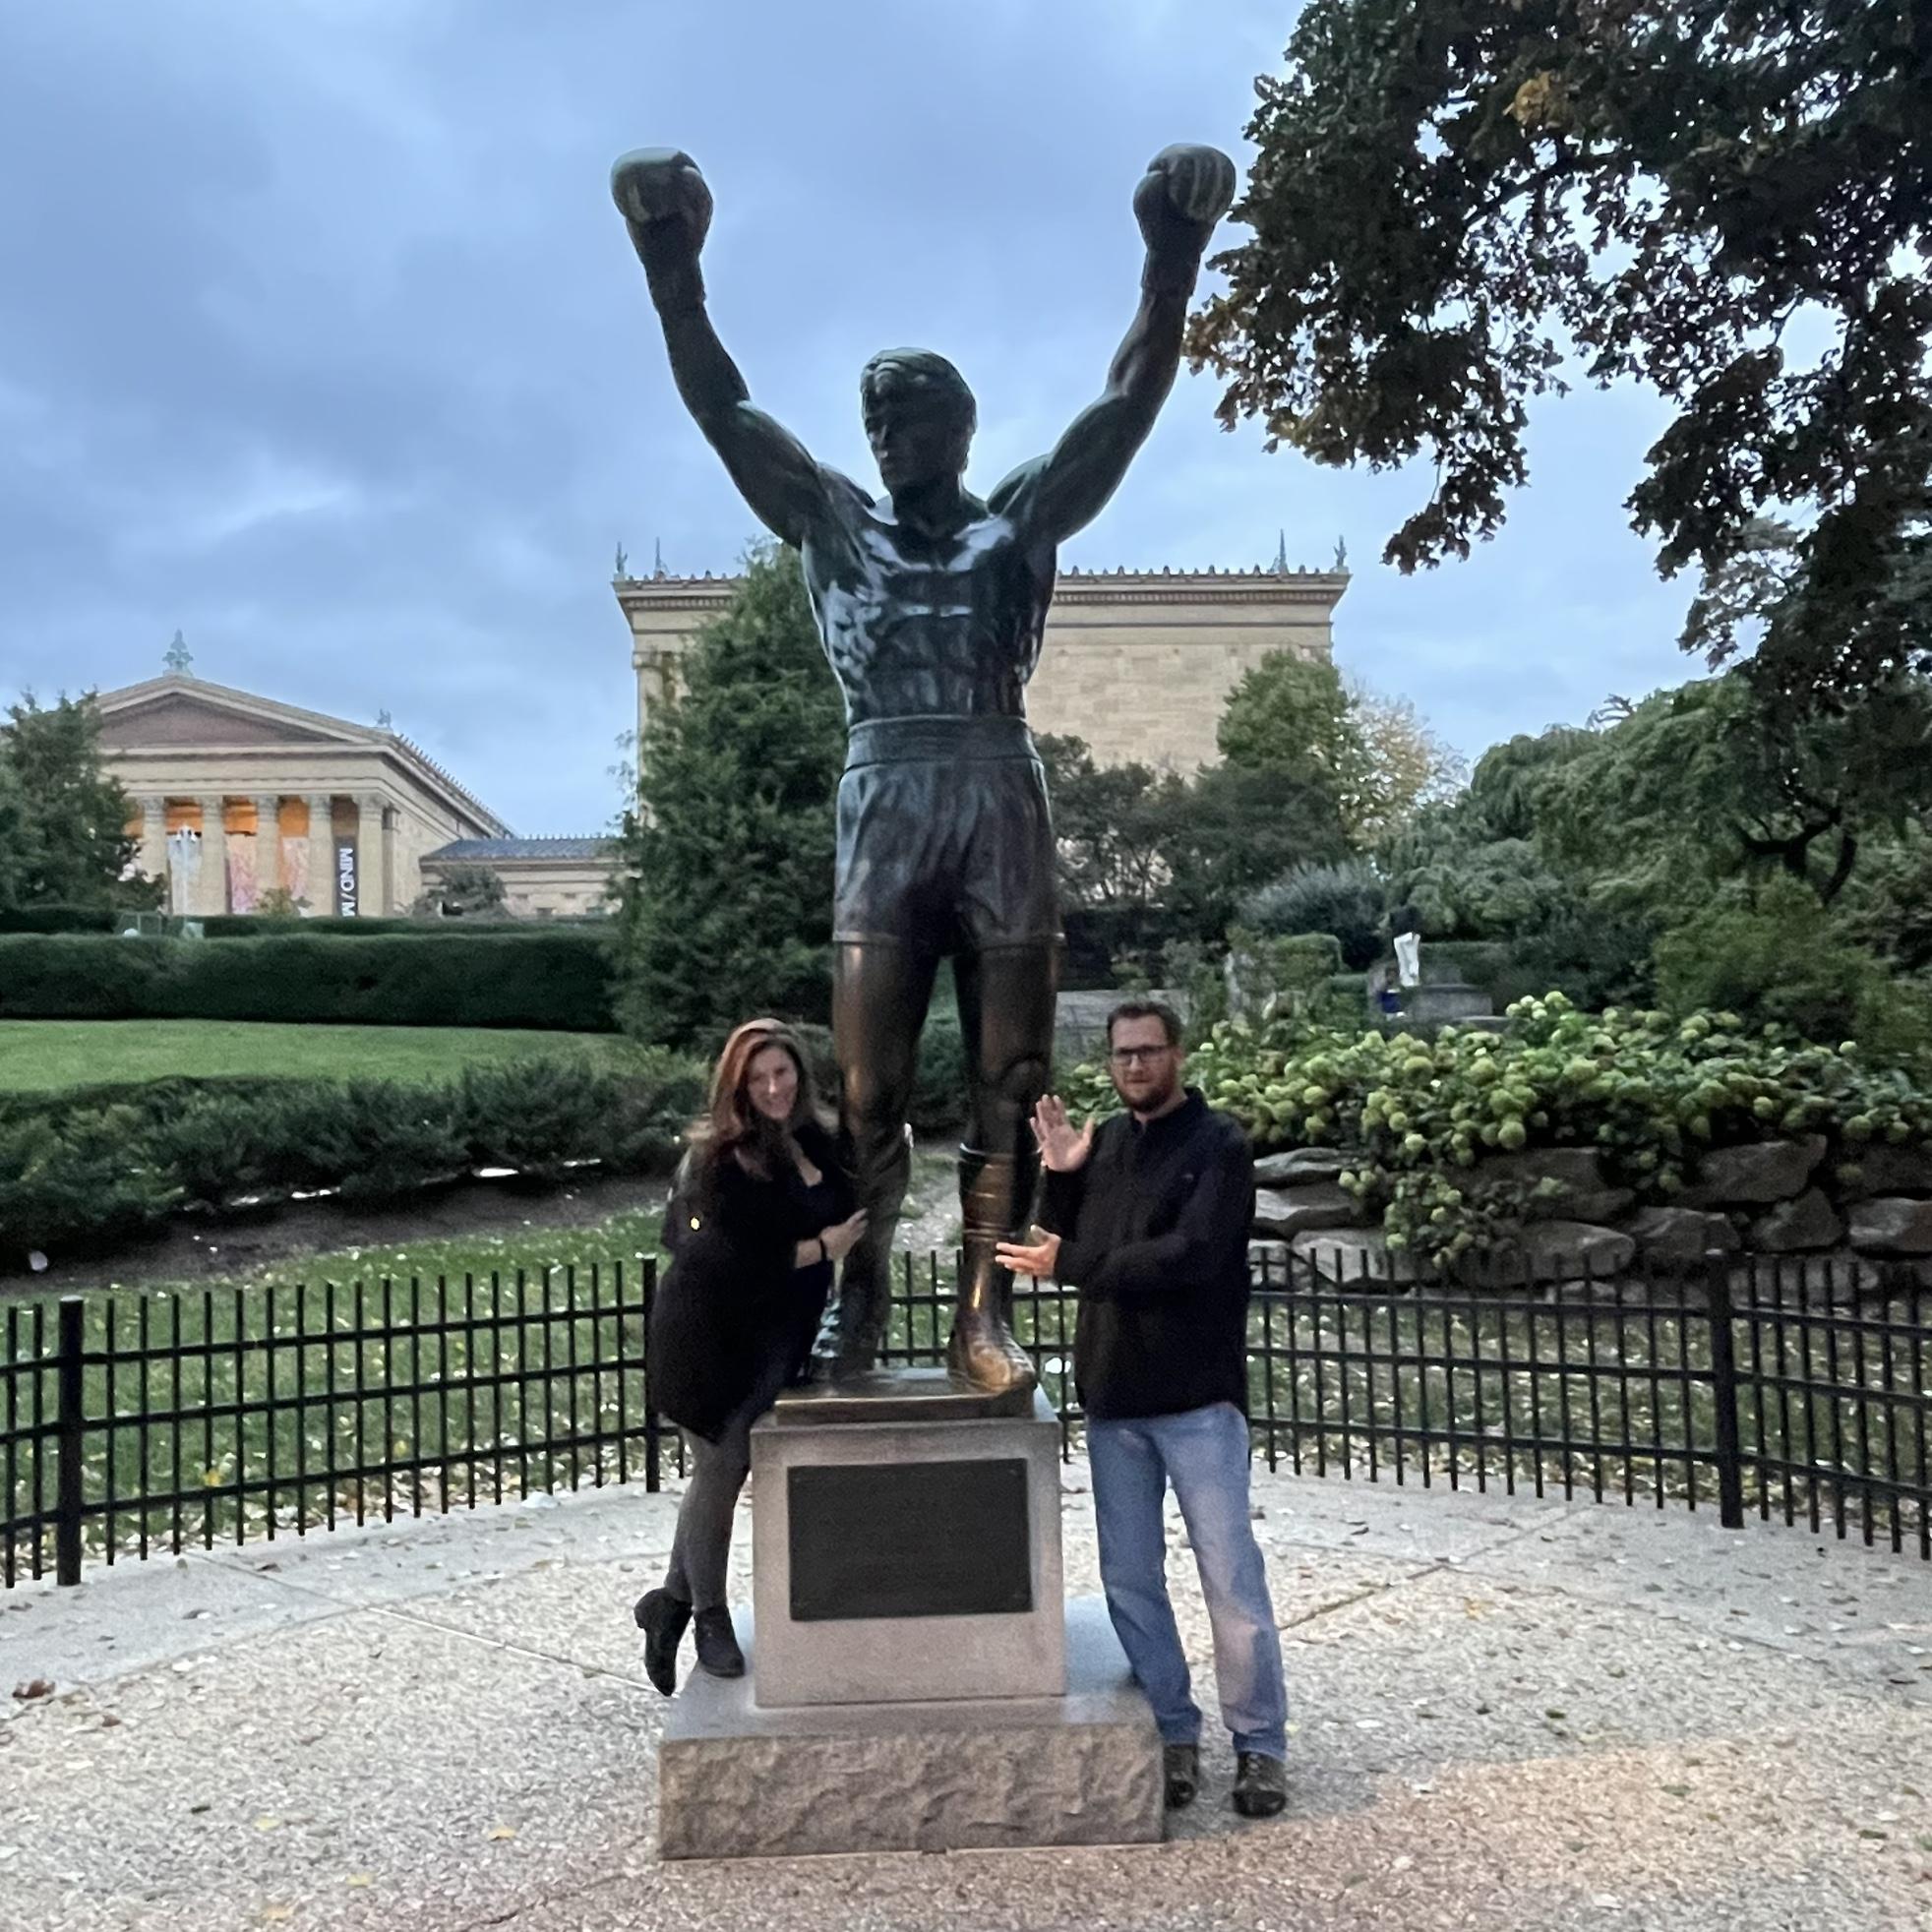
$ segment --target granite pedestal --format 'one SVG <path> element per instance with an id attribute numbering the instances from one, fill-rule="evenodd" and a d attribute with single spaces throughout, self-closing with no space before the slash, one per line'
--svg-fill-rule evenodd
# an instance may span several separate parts
<path id="1" fill-rule="evenodd" d="M 1086 1597 L 1065 1605 L 1065 1692 L 1061 1696 L 768 1708 L 753 1701 L 762 1631 L 742 1609 L 736 1619 L 752 1674 L 732 1681 L 694 1672 L 669 1707 L 659 1755 L 659 1854 L 668 1859 L 1154 1842 L 1164 1836 L 1160 1736 L 1099 1599 Z"/>
<path id="2" fill-rule="evenodd" d="M 754 1613 L 736 1612 L 749 1674 L 730 1681 L 693 1672 L 670 1707 L 660 1753 L 659 1853 L 674 1858 L 1151 1841 L 1163 1835 L 1160 1736 L 1099 1600 L 1063 1602 L 1057 1419 L 1037 1391 L 992 1398 L 938 1371 L 895 1370 L 787 1395 L 752 1432 Z"/>

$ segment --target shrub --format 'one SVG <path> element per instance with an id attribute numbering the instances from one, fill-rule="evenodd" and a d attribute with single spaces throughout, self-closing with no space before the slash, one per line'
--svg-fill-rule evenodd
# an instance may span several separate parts
<path id="1" fill-rule="evenodd" d="M 105 1245 L 135 1237 L 159 1223 L 176 1203 L 177 1192 L 141 1151 L 139 1117 L 131 1110 L 111 1108 L 74 1114 L 59 1121 L 42 1117 L 0 1122 L 0 1254 L 16 1259 L 35 1249 Z"/>
<path id="2" fill-rule="evenodd" d="M 1913 1015 L 1893 996 L 1893 979 L 1872 956 L 1843 936 L 1810 890 L 1795 885 L 1765 890 L 1754 906 L 1725 906 L 1665 936 L 1656 947 L 1658 989 L 1662 1005 L 1679 1014 L 1710 1006 L 1734 1011 L 1750 1026 L 1783 1025 L 1807 1039 L 1826 1042 L 1855 1038 L 1880 1051 L 1900 1051 L 1922 1045 Z"/>
<path id="3" fill-rule="evenodd" d="M 686 1128 L 702 1110 L 708 1093 L 709 1070 L 702 1062 L 665 1048 L 639 1051 L 634 1065 L 628 1066 L 601 1123 L 602 1138 L 600 1156 L 606 1167 L 620 1173 L 649 1173 L 672 1165 L 682 1150 Z"/>
<path id="4" fill-rule="evenodd" d="M 279 1198 L 297 1190 L 338 1189 L 346 1199 L 395 1200 L 477 1166 L 512 1166 L 539 1179 L 553 1179 L 571 1162 L 598 1162 L 613 1172 L 646 1172 L 668 1166 L 704 1093 L 705 1070 L 687 1057 L 658 1052 L 615 1071 L 565 1058 L 471 1070 L 458 1084 L 423 1086 L 320 1080 L 158 1081 L 140 1087 L 79 1089 L 49 1095 L 0 1096 L 0 1254 L 124 1238 L 182 1205 L 225 1209 L 244 1197 Z"/>
<path id="5" fill-rule="evenodd" d="M 1932 1142 L 1932 1093 L 1902 1068 L 1856 1047 L 1809 1045 L 1781 1029 L 1752 1031 L 1733 1013 L 1612 1010 L 1592 1017 L 1555 995 L 1513 1006 L 1514 1031 L 1503 1035 L 1446 1027 L 1433 1039 L 1319 1026 L 1289 1016 L 1259 1026 L 1237 1020 L 1218 1026 L 1190 1055 L 1189 1074 L 1212 1104 L 1238 1116 L 1259 1146 L 1340 1145 L 1355 1157 L 1345 1178 L 1364 1207 L 1379 1213 L 1390 1242 L 1443 1263 L 1480 1245 L 1521 1212 L 1522 1202 L 1467 1172 L 1487 1152 L 1576 1144 L 1599 1149 L 1611 1176 L 1655 1201 L 1669 1201 L 1693 1177 L 1700 1155 L 1711 1147 L 1817 1131 L 1829 1137 L 1836 1161 L 1851 1164 L 1869 1141 Z M 1093 1063 L 1068 1082 L 1069 1105 L 1109 1110 L 1115 1105 L 1104 1067 Z"/>
<path id="6" fill-rule="evenodd" d="M 310 1096 L 305 1082 L 296 1094 L 271 1093 L 229 1097 L 207 1092 L 192 1096 L 181 1109 L 149 1124 L 144 1145 L 156 1168 L 170 1177 L 185 1202 L 219 1210 L 243 1198 L 276 1193 L 284 1190 L 304 1127 L 302 1103 Z"/>
<path id="7" fill-rule="evenodd" d="M 87 936 L 0 937 L 0 1018 L 167 1018 L 508 1027 L 584 1031 L 611 1031 L 610 959 L 602 935 L 590 930 L 513 933 L 496 930 L 425 933 L 419 936 L 315 937 L 304 931 L 217 943 Z"/>
<path id="8" fill-rule="evenodd" d="M 606 1119 L 615 1103 L 618 1081 L 586 1061 L 564 1060 L 466 1067 L 458 1088 L 456 1124 L 469 1165 L 484 1168 L 511 1168 L 534 1178 L 555 1179 L 571 1167 L 601 1159 L 607 1144 Z"/>
<path id="9" fill-rule="evenodd" d="M 1109 990 L 1120 984 L 1116 964 L 1122 960 L 1142 961 L 1159 958 L 1164 947 L 1176 941 L 1199 937 L 1191 920 L 1163 908 L 1143 906 L 1068 907 L 1062 909 L 1063 945 L 1060 968 L 1060 988 L 1067 991 Z"/>
<path id="10" fill-rule="evenodd" d="M 920 1042 L 913 1095 L 908 1109 L 910 1122 L 918 1134 L 936 1134 L 957 1131 L 967 1120 L 968 1081 L 963 1038 L 957 1012 L 949 1006 L 941 1007 L 936 999 L 930 1013 Z"/>
<path id="11" fill-rule="evenodd" d="M 57 905 L 0 908 L 0 935 L 113 934 L 117 915 L 113 909 Z"/>
<path id="12" fill-rule="evenodd" d="M 1303 865 L 1247 897 L 1240 914 L 1242 926 L 1266 936 L 1327 933 L 1339 942 L 1344 967 L 1365 971 L 1384 951 L 1382 928 L 1387 906 L 1384 883 L 1371 868 L 1354 860 L 1332 865 Z"/>
<path id="13" fill-rule="evenodd" d="M 1266 937 L 1238 930 L 1230 931 L 1227 974 L 1229 1005 L 1236 1015 L 1251 1020 L 1264 1020 L 1280 1014 L 1311 1019 L 1327 1011 L 1330 981 L 1342 965 L 1341 943 L 1328 933 L 1307 933 Z"/>
<path id="14" fill-rule="evenodd" d="M 1557 912 L 1545 927 L 1493 949 L 1501 957 L 1491 976 L 1479 981 L 1473 971 L 1466 976 L 1484 987 L 1500 1007 L 1520 998 L 1559 990 L 1577 1006 L 1593 1012 L 1610 1006 L 1651 1004 L 1657 994 L 1652 955 L 1657 934 L 1650 922 L 1584 905 Z"/>

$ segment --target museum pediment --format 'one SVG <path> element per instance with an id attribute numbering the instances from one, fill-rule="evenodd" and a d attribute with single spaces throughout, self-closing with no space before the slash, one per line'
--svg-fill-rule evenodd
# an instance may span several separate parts
<path id="1" fill-rule="evenodd" d="M 183 691 L 171 681 L 169 689 L 104 694 L 99 701 L 102 747 L 110 753 L 126 754 L 158 749 L 303 746 L 368 743 L 376 734 L 261 699 L 243 697 L 239 702 L 214 690 Z"/>

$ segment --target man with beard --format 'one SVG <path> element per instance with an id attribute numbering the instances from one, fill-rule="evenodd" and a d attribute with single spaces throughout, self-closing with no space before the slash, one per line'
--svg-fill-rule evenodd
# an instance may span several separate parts
<path id="1" fill-rule="evenodd" d="M 1042 1096 L 1032 1125 L 1047 1177 L 1043 1239 L 1000 1244 L 999 1259 L 1018 1274 L 1058 1279 L 1080 1290 L 1074 1371 L 1085 1415 L 1103 1581 L 1112 1622 L 1161 1727 L 1169 1806 L 1187 1805 L 1198 1790 L 1200 1716 L 1165 1579 L 1164 1496 L 1171 1482 L 1189 1535 L 1210 1620 L 1221 1711 L 1237 1753 L 1234 1806 L 1246 1817 L 1272 1816 L 1286 1805 L 1286 1706 L 1280 1642 L 1249 1510 L 1246 1324 L 1250 1287 L 1246 1248 L 1254 1202 L 1253 1162 L 1242 1127 L 1182 1083 L 1185 1057 L 1178 1017 L 1164 1004 L 1142 1000 L 1117 1005 L 1108 1022 L 1110 1071 L 1125 1115 L 1076 1130 L 1057 1096 Z"/>

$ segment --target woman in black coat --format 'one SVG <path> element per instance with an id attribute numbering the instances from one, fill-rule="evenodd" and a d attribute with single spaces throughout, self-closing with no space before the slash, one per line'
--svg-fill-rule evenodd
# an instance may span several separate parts
<path id="1" fill-rule="evenodd" d="M 647 1344 L 651 1397 L 656 1409 L 685 1430 L 688 1479 L 665 1581 L 635 1604 L 649 1678 L 667 1696 L 676 1689 L 676 1657 L 686 1628 L 694 1619 L 697 1662 L 715 1675 L 736 1676 L 745 1668 L 724 1595 L 733 1514 L 749 1470 L 751 1426 L 805 1366 L 831 1286 L 832 1266 L 850 1249 L 865 1227 L 796 1038 L 778 1022 L 760 1018 L 735 1030 L 715 1068 L 707 1117 L 694 1127 L 667 1215 L 664 1239 L 673 1259 L 657 1293 Z"/>

